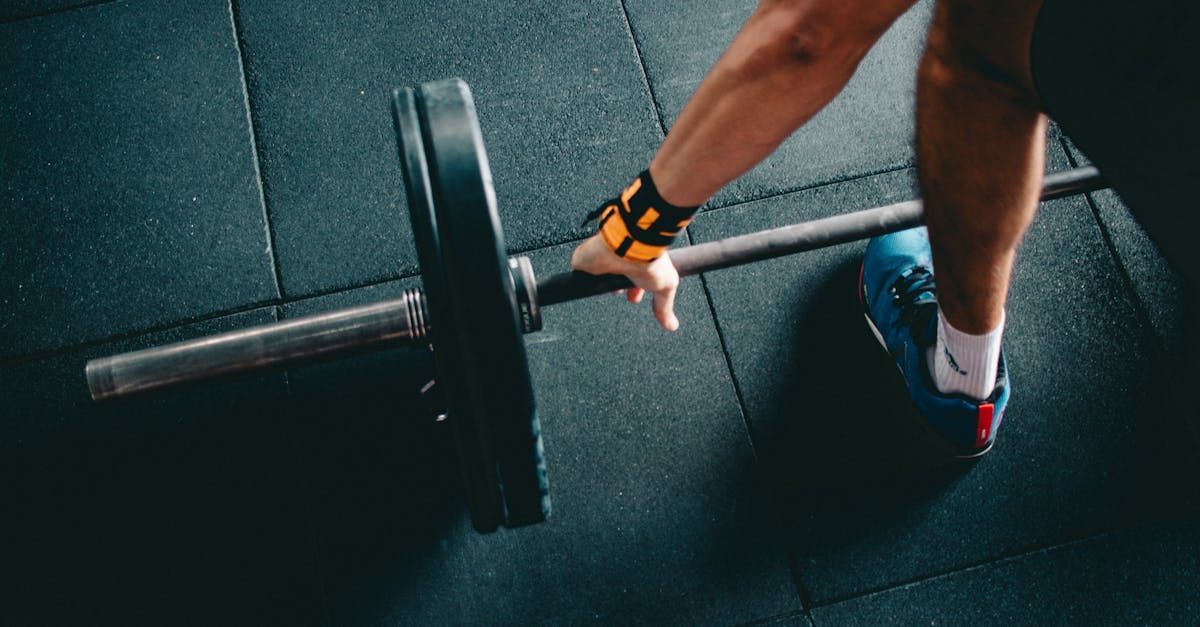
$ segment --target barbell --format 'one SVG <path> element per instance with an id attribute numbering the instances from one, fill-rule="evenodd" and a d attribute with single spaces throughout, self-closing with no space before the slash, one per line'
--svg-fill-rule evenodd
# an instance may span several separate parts
<path id="1" fill-rule="evenodd" d="M 482 532 L 540 522 L 550 513 L 549 491 L 538 415 L 522 335 L 540 330 L 542 307 L 632 287 L 625 276 L 565 272 L 537 280 L 527 257 L 507 258 L 489 166 L 470 90 L 462 80 L 450 79 L 392 91 L 391 104 L 423 287 L 406 290 L 399 298 L 92 360 L 85 367 L 91 398 L 108 399 L 203 380 L 401 345 L 429 346 L 433 351 L 436 379 L 422 389 L 438 417 L 451 423 L 473 527 Z M 670 256 L 681 277 L 844 243 L 906 229 L 922 223 L 922 202 L 918 199 L 672 250 Z M 1044 201 L 1106 187 L 1095 167 L 1084 167 L 1046 175 L 1041 195 Z"/>

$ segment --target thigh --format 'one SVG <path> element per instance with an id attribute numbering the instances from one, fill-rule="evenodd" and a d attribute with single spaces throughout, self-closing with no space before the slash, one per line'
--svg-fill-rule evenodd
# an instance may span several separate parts
<path id="1" fill-rule="evenodd" d="M 1036 102 L 1030 68 L 1029 51 L 1035 23 L 1043 0 L 938 0 L 929 34 L 927 53 L 934 55 L 941 64 L 954 67 L 960 66 L 999 85 L 1007 86 L 1015 97 L 1030 99 L 1031 105 Z"/>
<path id="2" fill-rule="evenodd" d="M 1033 80 L 1045 109 L 1101 170 L 1172 265 L 1195 287 L 1200 281 L 1200 248 L 1190 241 L 1200 202 L 1193 184 L 1200 183 L 1200 161 L 1196 151 L 1200 143 L 1200 79 L 1196 67 L 1200 22 L 1194 0 L 1046 0 L 1036 25 L 1030 51 Z"/>

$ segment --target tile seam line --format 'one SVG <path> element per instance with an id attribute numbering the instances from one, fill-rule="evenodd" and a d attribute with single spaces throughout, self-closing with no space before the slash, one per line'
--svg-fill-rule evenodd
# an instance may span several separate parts
<path id="1" fill-rule="evenodd" d="M 1155 353 L 1154 358 L 1166 364 L 1167 348 L 1154 328 L 1153 319 L 1141 294 L 1136 288 L 1130 272 L 1117 248 L 1110 229 L 1103 219 L 1098 205 L 1094 199 L 1095 192 L 1088 192 L 1083 196 L 1111 259 L 1121 277 L 1124 289 L 1130 296 L 1143 330 Z M 1058 141 L 1072 167 L 1079 167 L 1079 163 L 1064 138 L 1060 137 Z"/>
<path id="2" fill-rule="evenodd" d="M 870 178 L 879 177 L 911 170 L 915 173 L 918 166 L 914 163 L 906 163 L 853 174 L 843 178 L 834 178 L 768 192 L 761 196 L 738 200 L 724 204 L 704 205 L 698 215 L 708 215 L 762 201 L 813 191 L 844 184 L 850 184 Z M 862 206 L 856 212 L 874 207 Z M 1073 160 L 1067 155 L 1074 168 L 1078 167 Z M 1050 174 L 1059 170 L 1050 170 L 1043 174 Z M 920 199 L 919 191 L 912 199 Z"/>
<path id="3" fill-rule="evenodd" d="M 632 23 L 625 0 L 619 0 L 627 31 L 632 42 L 639 69 L 658 123 L 661 137 L 666 137 L 666 126 L 663 112 L 654 88 L 649 79 L 648 72 L 642 52 L 640 42 Z"/>
<path id="4" fill-rule="evenodd" d="M 24 15 L 20 15 L 0 20 L 0 25 L 11 24 L 34 19 L 65 13 L 76 10 L 89 8 L 101 5 L 114 3 L 118 0 L 93 0 L 72 5 L 39 11 Z"/>
<path id="5" fill-rule="evenodd" d="M 772 486 L 767 468 L 760 457 L 753 439 L 749 415 L 740 383 L 734 370 L 724 333 L 716 312 L 715 303 L 705 273 L 697 275 L 709 310 L 722 354 L 734 392 L 743 426 L 746 440 L 769 502 L 774 519 L 776 532 L 786 552 L 786 562 L 802 611 L 810 607 L 811 597 L 804 585 L 801 577 L 797 555 L 788 539 L 787 528 L 779 498 Z M 690 227 L 685 231 L 689 246 L 694 245 Z"/>
<path id="6" fill-rule="evenodd" d="M 291 297 L 279 297 L 194 316 L 187 316 L 173 321 L 72 343 L 62 346 L 7 356 L 0 356 L 0 366 L 9 366 L 98 346 L 108 343 L 171 330 L 194 324 L 271 306 L 282 307 L 318 298 L 381 285 L 388 283 L 421 276 L 419 268 L 414 270 L 336 287 L 301 293 Z M 736 208 L 753 203 L 814 190 L 911 169 L 911 166 L 901 166 L 896 168 L 859 175 L 849 178 L 778 192 L 755 198 L 705 210 L 700 215 L 716 215 L 723 210 Z M 591 233 L 583 235 L 571 235 L 562 240 L 509 250 L 508 255 L 518 256 L 569 244 L 578 244 L 591 237 Z M 689 228 L 689 243 L 692 236 Z"/>
<path id="7" fill-rule="evenodd" d="M 762 196 L 704 207 L 700 215 L 705 215 L 739 207 L 756 202 L 813 191 L 844 184 L 850 184 L 870 178 L 884 176 L 910 170 L 916 171 L 916 166 L 912 164 L 901 164 L 855 174 L 842 178 L 837 178 L 791 187 L 769 192 Z M 862 207 L 858 210 L 866 209 L 871 207 Z"/>
<path id="8" fill-rule="evenodd" d="M 285 297 L 280 263 L 278 257 L 276 235 L 272 220 L 272 214 L 266 196 L 266 183 L 261 166 L 261 152 L 257 126 L 250 96 L 250 82 L 247 72 L 247 58 L 239 15 L 238 0 L 229 0 L 227 5 L 235 47 L 238 53 L 238 62 L 246 121 L 248 125 L 253 167 L 257 183 L 259 200 L 265 224 L 265 232 L 268 246 L 267 251 L 271 259 L 274 283 L 277 297 L 281 299 Z"/>
<path id="9" fill-rule="evenodd" d="M 277 304 L 281 306 L 286 306 L 300 303 L 323 297 L 346 293 L 356 290 L 375 287 L 412 278 L 421 278 L 420 269 L 408 271 L 395 275 L 390 275 L 371 279 L 357 283 L 353 283 L 332 288 L 318 290 L 280 299 Z"/>
<path id="10" fill-rule="evenodd" d="M 815 623 L 807 610 L 794 610 L 792 611 L 770 615 L 758 618 L 745 622 L 736 624 L 740 627 L 752 627 L 776 624 L 784 620 L 793 618 L 802 617 L 807 618 L 811 626 Z"/>
<path id="11" fill-rule="evenodd" d="M 57 347 L 8 356 L 0 356 L 0 366 L 9 366 L 103 345 L 109 343 L 167 331 L 194 324 L 271 306 L 282 307 L 318 298 L 381 285 L 392 282 L 421 276 L 419 269 L 336 287 L 305 292 L 286 298 L 282 296 L 194 316 L 188 316 L 166 323 L 148 326 L 128 331 L 80 341 Z M 851 177 L 773 193 L 763 196 L 705 210 L 700 215 L 715 215 L 727 209 L 732 209 L 753 203 L 810 191 L 907 170 L 913 167 L 905 165 L 890 169 L 867 173 Z M 563 245 L 582 242 L 590 237 L 591 233 L 583 235 L 571 235 L 562 240 L 525 247 L 518 247 L 508 251 L 508 255 L 523 255 Z M 689 228 L 689 241 L 691 241 L 691 229 Z"/>
<path id="12" fill-rule="evenodd" d="M 889 175 L 907 171 L 915 172 L 918 167 L 914 164 L 903 164 L 855 174 L 845 178 L 837 178 L 812 184 L 786 188 L 767 193 L 762 196 L 709 207 L 704 206 L 697 216 L 717 215 L 726 210 L 740 208 L 750 204 L 819 190 L 840 185 L 851 184 L 867 179 Z M 880 205 L 858 207 L 851 212 L 862 211 L 879 207 Z M 918 190 L 910 199 L 920 200 L 921 196 Z M 1050 170 L 1043 174 L 1050 174 L 1061 170 Z M 1077 193 L 1067 196 L 1081 195 Z"/>
<path id="13" fill-rule="evenodd" d="M 1118 250 L 1110 228 L 1102 217 L 1099 205 L 1094 198 L 1096 191 L 1083 194 L 1091 216 L 1096 225 L 1109 256 L 1123 283 L 1123 290 L 1128 297 L 1140 326 L 1142 340 L 1146 345 L 1151 357 L 1156 363 L 1171 363 L 1171 352 L 1166 338 L 1161 336 L 1155 327 L 1154 318 L 1142 294 L 1136 287 L 1131 273 L 1126 264 L 1125 260 Z M 1157 402 L 1163 403 L 1162 410 L 1169 412 L 1173 403 L 1171 396 L 1177 393 L 1171 390 L 1171 384 L 1159 381 L 1153 388 L 1167 395 Z M 1064 141 L 1060 139 L 1071 163 L 1075 161 Z M 1161 252 L 1156 249 L 1155 253 L 1161 256 Z M 1114 188 L 1109 188 L 1113 193 L 1117 193 Z M 1152 246 L 1158 246 L 1151 241 Z"/>
<path id="14" fill-rule="evenodd" d="M 96 347 L 106 344 L 173 330 L 191 325 L 270 307 L 284 307 L 318 298 L 340 294 L 412 278 L 419 277 L 419 273 L 407 274 L 391 276 L 304 295 L 288 299 L 277 298 L 260 301 L 194 316 L 189 316 L 164 323 L 72 343 L 63 346 L 6 356 L 0 356 L 0 366 L 11 366 Z"/>
<path id="15" fill-rule="evenodd" d="M 726 210 L 739 208 L 750 204 L 817 190 L 838 185 L 847 184 L 874 177 L 915 169 L 913 165 L 903 165 L 854 175 L 848 178 L 838 179 L 770 192 L 762 196 L 737 201 L 727 204 L 704 208 L 697 216 L 715 216 Z M 521 255 L 572 243 L 579 243 L 591 237 L 595 233 L 589 232 L 583 235 L 573 233 L 566 235 L 563 239 L 523 246 L 516 246 L 507 251 L 507 255 Z M 862 207 L 858 210 L 868 209 L 872 207 Z"/>
<path id="16" fill-rule="evenodd" d="M 130 340 L 149 335 L 170 331 L 191 325 L 207 322 L 230 316 L 261 310 L 281 305 L 277 298 L 265 301 L 258 301 L 244 305 L 197 316 L 185 318 L 167 323 L 82 341 L 58 347 L 16 355 L 0 357 L 0 367 L 18 366 L 23 364 L 102 346 L 110 343 Z"/>
<path id="17" fill-rule="evenodd" d="M 1006 564 L 1060 549 L 1065 549 L 1110 537 L 1116 529 L 1109 528 L 1081 536 L 1044 545 L 1035 545 L 1023 550 L 1012 552 L 1005 552 L 987 559 L 971 562 L 961 566 L 911 578 L 839 597 L 833 597 L 826 601 L 815 603 L 807 609 L 812 610 L 829 607 L 850 601 L 862 599 L 923 584 L 961 574 L 973 572 L 992 566 Z"/>

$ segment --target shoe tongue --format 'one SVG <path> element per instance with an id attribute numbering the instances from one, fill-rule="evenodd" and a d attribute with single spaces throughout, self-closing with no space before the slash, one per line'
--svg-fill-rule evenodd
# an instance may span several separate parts
<path id="1" fill-rule="evenodd" d="M 927 347 L 935 345 L 937 336 L 937 313 L 936 298 L 932 295 L 920 298 L 916 303 L 916 310 L 914 314 L 912 328 L 914 337 L 920 346 Z"/>

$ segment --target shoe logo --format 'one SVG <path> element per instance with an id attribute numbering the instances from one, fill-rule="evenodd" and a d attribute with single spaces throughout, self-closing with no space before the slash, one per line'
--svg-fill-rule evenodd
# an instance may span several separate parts
<path id="1" fill-rule="evenodd" d="M 956 373 L 962 376 L 967 376 L 967 372 L 961 369 L 952 355 L 947 348 L 943 347 L 944 356 L 945 356 L 952 370 Z"/>

